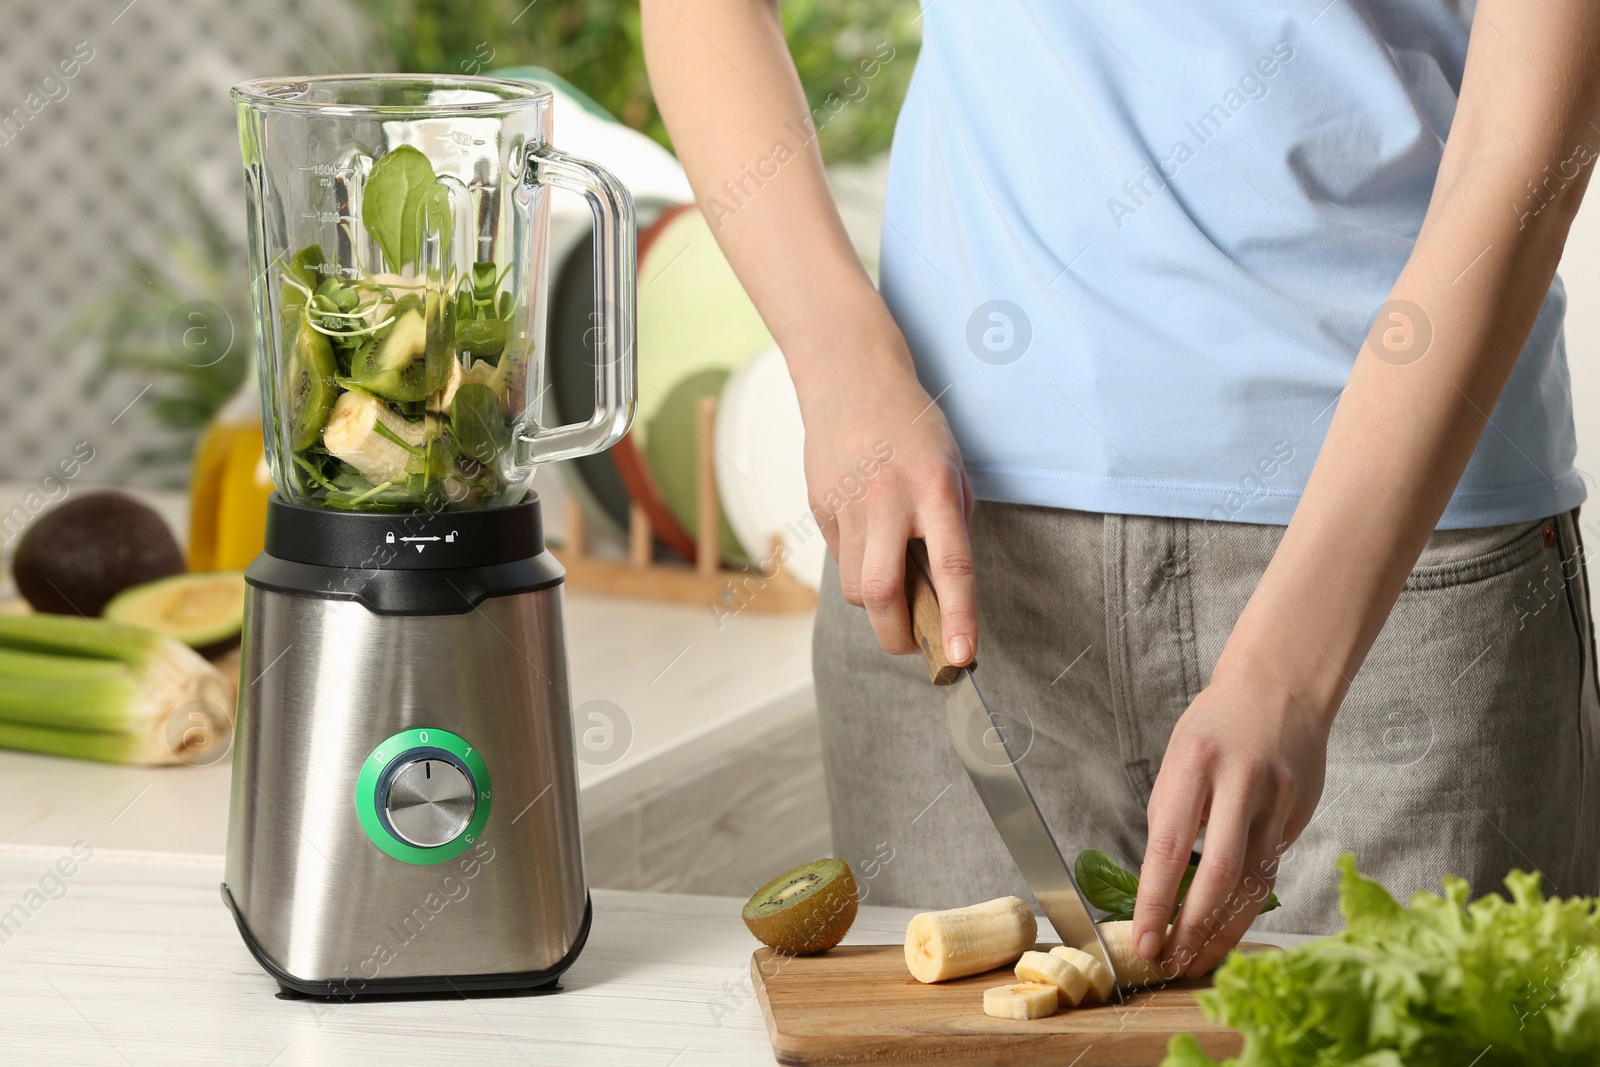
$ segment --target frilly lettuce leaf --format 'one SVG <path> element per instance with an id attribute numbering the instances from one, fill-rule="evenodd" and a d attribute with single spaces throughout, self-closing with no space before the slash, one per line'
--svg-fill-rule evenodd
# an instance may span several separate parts
<path id="1" fill-rule="evenodd" d="M 1341 909 L 1347 921 L 1344 933 L 1277 952 L 1235 953 L 1215 972 L 1213 989 L 1197 994 L 1207 1016 L 1243 1033 L 1245 1048 L 1226 1067 L 1522 1067 L 1592 1067 L 1600 1062 L 1600 899 L 1545 899 L 1539 874 L 1513 871 L 1505 880 L 1508 898 L 1490 894 L 1472 902 L 1470 887 L 1460 878 L 1446 878 L 1442 897 L 1421 892 L 1403 907 L 1379 884 L 1358 874 L 1353 855 L 1341 857 Z M 1187 1034 L 1174 1037 L 1162 1067 L 1219 1067 Z"/>

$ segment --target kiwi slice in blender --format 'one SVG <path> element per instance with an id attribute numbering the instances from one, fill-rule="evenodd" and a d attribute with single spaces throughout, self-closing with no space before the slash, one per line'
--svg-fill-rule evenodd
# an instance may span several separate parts
<path id="1" fill-rule="evenodd" d="M 847 862 L 837 858 L 825 858 L 802 865 L 776 878 L 753 895 L 741 912 L 744 922 L 757 939 L 779 952 L 796 956 L 823 952 L 836 946 L 847 933 L 857 914 L 858 896 L 856 880 Z"/>
<path id="2" fill-rule="evenodd" d="M 329 339 L 302 317 L 287 363 L 287 399 L 291 424 L 291 448 L 297 452 L 305 450 L 315 444 L 338 394 L 335 378 L 337 370 Z"/>

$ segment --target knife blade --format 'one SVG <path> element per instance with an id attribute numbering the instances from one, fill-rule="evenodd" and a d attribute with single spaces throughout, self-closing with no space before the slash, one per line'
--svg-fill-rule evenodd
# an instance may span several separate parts
<path id="1" fill-rule="evenodd" d="M 1083 895 L 1017 764 L 1026 754 L 1008 716 L 996 714 L 984 698 L 971 668 L 952 665 L 944 656 L 937 599 L 930 575 L 924 542 L 913 540 L 908 546 L 906 580 L 913 634 L 935 685 L 946 687 L 946 727 L 953 747 L 1021 875 L 1064 944 L 1078 946 L 1095 943 L 1113 976 L 1118 1003 L 1123 1001 L 1120 979 Z"/>

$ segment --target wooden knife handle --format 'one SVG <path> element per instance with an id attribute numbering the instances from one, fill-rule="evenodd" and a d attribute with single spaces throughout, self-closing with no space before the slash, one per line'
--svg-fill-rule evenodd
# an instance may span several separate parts
<path id="1" fill-rule="evenodd" d="M 906 593 L 914 638 L 926 663 L 930 679 L 934 684 L 943 686 L 953 684 L 962 668 L 950 663 L 944 652 L 938 601 L 932 581 L 925 543 L 919 539 L 908 541 L 906 569 Z"/>

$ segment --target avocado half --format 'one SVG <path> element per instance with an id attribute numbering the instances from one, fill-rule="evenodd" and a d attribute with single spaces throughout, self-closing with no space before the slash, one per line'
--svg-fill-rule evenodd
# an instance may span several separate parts
<path id="1" fill-rule="evenodd" d="M 852 924 L 858 909 L 858 893 L 856 881 L 847 862 L 837 858 L 825 858 L 797 867 L 769 883 L 752 896 L 742 911 L 742 918 L 756 938 L 776 951 L 794 956 L 825 952 L 840 943 Z"/>
<path id="2" fill-rule="evenodd" d="M 192 647 L 205 656 L 217 656 L 238 646 L 242 631 L 246 585 L 242 571 L 224 571 L 175 575 L 131 587 L 118 594 L 105 606 L 104 617 L 116 621 L 136 625 L 168 635 Z"/>

